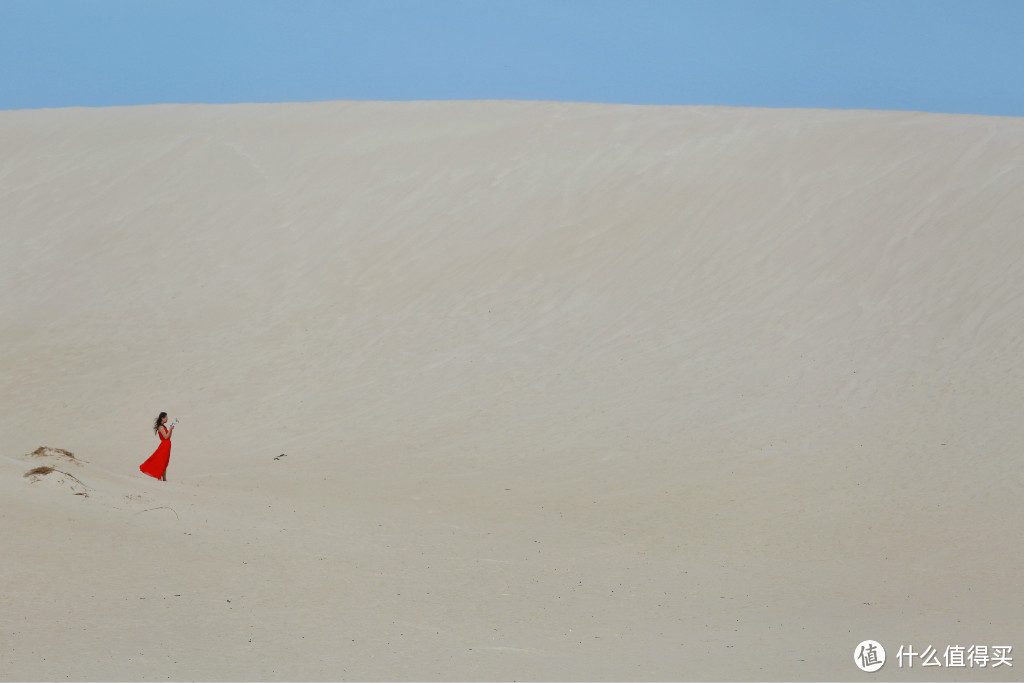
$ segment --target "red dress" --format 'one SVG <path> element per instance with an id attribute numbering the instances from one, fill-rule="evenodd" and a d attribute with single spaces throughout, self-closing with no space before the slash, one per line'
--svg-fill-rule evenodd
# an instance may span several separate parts
<path id="1" fill-rule="evenodd" d="M 171 442 L 169 435 L 165 438 L 161 429 L 160 435 L 160 444 L 154 453 L 140 466 L 140 470 L 144 473 L 158 479 L 163 479 L 169 462 L 171 447 Z"/>

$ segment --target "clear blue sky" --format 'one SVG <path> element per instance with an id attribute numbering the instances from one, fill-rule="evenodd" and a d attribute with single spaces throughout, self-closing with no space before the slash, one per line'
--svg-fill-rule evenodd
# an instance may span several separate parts
<path id="1" fill-rule="evenodd" d="M 1024 0 L 127 0 L 0 0 L 0 109 L 204 102 L 209 103 L 343 100 L 498 99 L 900 110 L 1024 116 Z"/>

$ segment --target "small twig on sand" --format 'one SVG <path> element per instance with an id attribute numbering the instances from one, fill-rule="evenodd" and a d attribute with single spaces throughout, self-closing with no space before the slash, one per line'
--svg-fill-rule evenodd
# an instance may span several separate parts
<path id="1" fill-rule="evenodd" d="M 132 516 L 135 516 L 144 512 L 160 509 L 169 509 L 175 514 L 176 518 L 180 521 L 180 517 L 179 517 L 177 512 L 172 508 L 168 506 L 161 506 L 152 508 L 142 510 L 136 513 Z"/>

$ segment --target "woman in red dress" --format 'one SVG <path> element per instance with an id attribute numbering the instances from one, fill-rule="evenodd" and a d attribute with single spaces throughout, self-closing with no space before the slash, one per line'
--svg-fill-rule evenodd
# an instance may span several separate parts
<path id="1" fill-rule="evenodd" d="M 160 439 L 160 443 L 156 451 L 139 467 L 142 472 L 166 482 L 166 471 L 169 461 L 171 446 L 171 435 L 175 426 L 166 427 L 167 412 L 161 412 L 155 422 L 154 431 Z"/>

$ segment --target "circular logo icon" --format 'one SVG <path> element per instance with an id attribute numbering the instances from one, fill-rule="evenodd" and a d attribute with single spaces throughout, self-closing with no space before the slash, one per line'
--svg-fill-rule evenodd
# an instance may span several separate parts
<path id="1" fill-rule="evenodd" d="M 883 667 L 885 660 L 885 652 L 883 646 L 875 640 L 865 640 L 855 647 L 854 658 L 855 662 L 860 669 L 866 672 L 875 672 Z"/>

